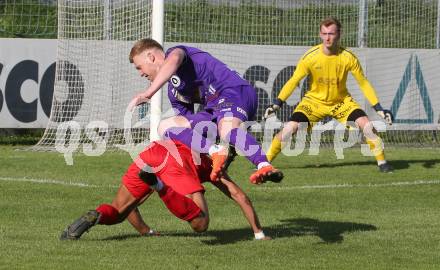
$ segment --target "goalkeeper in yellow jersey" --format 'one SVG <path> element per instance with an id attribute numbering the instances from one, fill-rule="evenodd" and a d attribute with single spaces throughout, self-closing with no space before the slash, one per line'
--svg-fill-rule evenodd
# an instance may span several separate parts
<path id="1" fill-rule="evenodd" d="M 346 87 L 346 83 L 348 72 L 352 73 L 365 96 L 374 109 L 388 124 L 392 124 L 393 117 L 390 111 L 383 109 L 379 102 L 374 89 L 364 75 L 359 61 L 353 53 L 339 45 L 341 34 L 341 23 L 335 18 L 330 17 L 320 22 L 320 36 L 322 43 L 311 48 L 300 59 L 293 75 L 282 88 L 278 97 L 271 106 L 266 109 L 264 118 L 268 118 L 280 109 L 282 105 L 305 76 L 309 75 L 310 85 L 309 89 L 290 117 L 289 122 L 285 123 L 283 129 L 275 136 L 267 153 L 268 161 L 272 160 L 281 152 L 282 142 L 289 140 L 291 135 L 297 132 L 299 123 L 308 123 L 309 128 L 327 116 L 333 117 L 340 122 L 346 124 L 353 121 L 364 133 L 366 140 L 376 159 L 380 172 L 391 172 L 392 168 L 385 159 L 382 140 L 375 133 L 371 123 L 366 114 L 351 96 Z M 374 132 L 366 132 L 369 130 L 373 130 Z"/>

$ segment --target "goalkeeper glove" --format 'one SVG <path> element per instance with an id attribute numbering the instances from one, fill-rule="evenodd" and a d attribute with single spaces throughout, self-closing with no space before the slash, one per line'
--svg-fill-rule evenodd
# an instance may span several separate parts
<path id="1" fill-rule="evenodd" d="M 392 125 L 392 123 L 394 119 L 394 117 L 391 111 L 383 109 L 380 103 L 377 103 L 377 104 L 373 106 L 373 108 L 380 117 L 384 119 L 387 124 Z"/>
<path id="2" fill-rule="evenodd" d="M 271 105 L 266 109 L 263 118 L 264 116 L 264 120 L 268 119 L 268 118 L 273 116 L 276 112 L 280 110 L 283 104 L 283 101 L 277 98 L 273 103 L 272 105 Z"/>

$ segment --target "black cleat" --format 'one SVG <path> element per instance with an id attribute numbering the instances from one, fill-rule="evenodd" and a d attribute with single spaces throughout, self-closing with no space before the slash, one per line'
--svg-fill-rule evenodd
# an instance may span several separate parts
<path id="1" fill-rule="evenodd" d="M 262 177 L 263 183 L 268 181 L 272 182 L 277 183 L 281 182 L 284 176 L 282 172 L 280 171 L 273 171 L 275 172 L 270 172 Z"/>
<path id="2" fill-rule="evenodd" d="M 154 173 L 148 172 L 150 168 L 146 166 L 144 168 L 140 170 L 139 174 L 138 174 L 141 180 L 150 186 L 153 186 L 157 184 L 157 179 Z"/>
<path id="3" fill-rule="evenodd" d="M 99 222 L 99 217 L 100 219 L 101 214 L 95 210 L 91 210 L 85 214 L 78 219 L 76 220 L 63 231 L 60 237 L 60 240 L 76 240 L 80 238 L 84 232 L 88 231 L 88 230 Z"/>
<path id="4" fill-rule="evenodd" d="M 392 166 L 387 163 L 385 163 L 378 166 L 379 167 L 379 171 L 385 173 L 392 173 L 393 171 L 393 170 Z"/>
<path id="5" fill-rule="evenodd" d="M 231 145 L 229 145 L 228 148 L 228 154 L 225 162 L 223 166 L 222 165 L 222 170 L 226 171 L 237 155 L 237 153 L 235 147 Z"/>

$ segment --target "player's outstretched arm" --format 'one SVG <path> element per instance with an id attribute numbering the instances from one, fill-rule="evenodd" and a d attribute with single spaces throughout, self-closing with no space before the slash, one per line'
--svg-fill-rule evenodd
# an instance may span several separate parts
<path id="1" fill-rule="evenodd" d="M 156 76 L 148 88 L 144 92 L 140 93 L 134 97 L 131 101 L 128 106 L 129 110 L 133 110 L 135 106 L 136 106 L 149 101 L 152 97 L 171 77 L 177 70 L 182 63 L 185 58 L 185 53 L 181 48 L 176 48 L 170 53 L 158 71 Z"/>
<path id="2" fill-rule="evenodd" d="M 282 101 L 280 102 L 285 102 L 293 92 L 303 78 L 308 75 L 309 72 L 305 60 L 301 59 L 298 63 L 294 72 L 292 76 L 284 85 L 280 91 L 278 95 L 278 100 Z"/>
<path id="3" fill-rule="evenodd" d="M 211 182 L 227 196 L 235 201 L 239 206 L 244 214 L 250 225 L 255 235 L 255 239 L 260 240 L 270 240 L 271 238 L 264 235 L 263 231 L 261 226 L 256 212 L 250 200 L 243 190 L 230 179 L 228 175 L 224 174 L 220 180 L 221 181 Z"/>
<path id="4" fill-rule="evenodd" d="M 145 93 L 147 98 L 151 98 L 171 77 L 177 70 L 182 63 L 185 57 L 185 53 L 181 48 L 176 48 L 171 52 L 165 60 L 163 64 L 160 68 L 154 80 L 149 87 Z"/>
<path id="5" fill-rule="evenodd" d="M 138 231 L 140 235 L 147 236 L 159 235 L 159 233 L 151 229 L 151 227 L 147 225 L 143 219 L 141 214 L 138 208 L 152 193 L 148 193 L 137 205 L 134 209 L 130 211 L 127 217 L 128 222 Z"/>
<path id="6" fill-rule="evenodd" d="M 292 76 L 283 86 L 278 96 L 268 108 L 266 108 L 263 118 L 264 121 L 276 114 L 276 112 L 280 110 L 283 104 L 289 97 L 293 92 L 298 85 L 301 80 L 308 74 L 308 70 L 304 61 L 300 60 Z"/>
<path id="7" fill-rule="evenodd" d="M 132 226 L 138 231 L 140 235 L 147 236 L 152 236 L 159 235 L 159 233 L 153 230 L 146 224 L 141 215 L 138 208 L 137 207 L 131 211 L 127 217 L 127 219 Z"/>

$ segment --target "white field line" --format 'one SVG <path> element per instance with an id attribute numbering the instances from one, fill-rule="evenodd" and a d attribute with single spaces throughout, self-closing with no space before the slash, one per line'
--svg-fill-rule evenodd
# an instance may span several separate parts
<path id="1" fill-rule="evenodd" d="M 290 186 L 286 187 L 282 186 L 267 186 L 255 187 L 256 190 L 269 191 L 283 191 L 303 189 L 329 189 L 352 188 L 376 188 L 385 187 L 406 186 L 429 185 L 436 185 L 440 184 L 440 180 L 418 180 L 414 181 L 404 181 L 400 182 L 380 183 L 355 184 L 346 183 L 342 184 L 316 185 Z"/>
<path id="2" fill-rule="evenodd" d="M 38 179 L 22 177 L 23 178 L 9 177 L 0 177 L 0 181 L 4 181 L 23 182 L 28 182 L 42 184 L 52 184 L 68 186 L 84 187 L 89 188 L 103 188 L 105 187 L 116 188 L 119 186 L 111 185 L 103 186 L 99 185 L 87 184 L 89 183 L 74 182 L 70 181 L 68 182 L 60 180 L 46 179 Z"/>
<path id="3" fill-rule="evenodd" d="M 378 188 L 382 187 L 405 186 L 430 185 L 436 185 L 440 184 L 440 180 L 418 180 L 414 181 L 397 182 L 383 183 L 352 184 L 347 183 L 343 184 L 319 185 L 288 186 L 266 186 L 262 185 L 254 188 L 254 190 L 269 191 L 283 191 L 303 189 L 329 189 L 352 188 Z M 100 185 L 96 185 L 78 182 L 68 182 L 60 180 L 44 179 L 37 179 L 22 177 L 23 178 L 7 177 L 0 177 L 0 181 L 28 182 L 42 184 L 52 184 L 68 186 L 72 186 L 92 188 L 116 188 L 119 186 L 113 185 L 102 186 Z"/>

